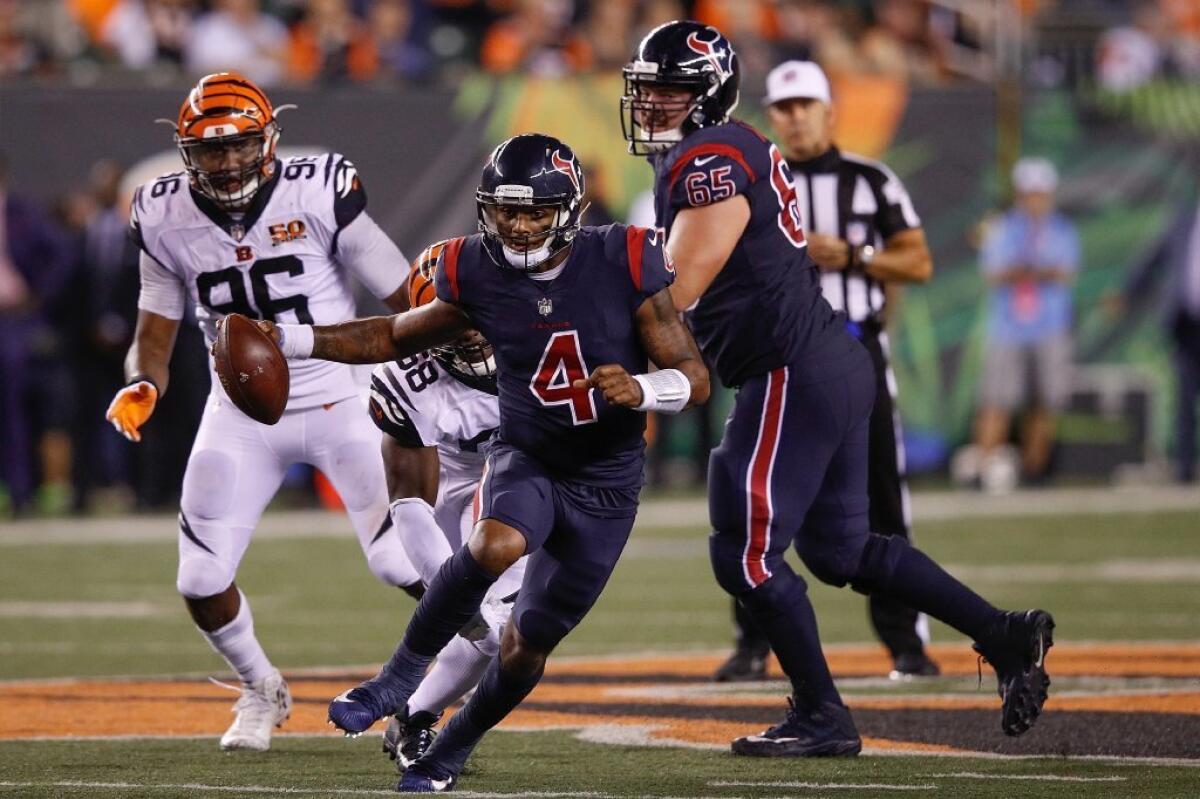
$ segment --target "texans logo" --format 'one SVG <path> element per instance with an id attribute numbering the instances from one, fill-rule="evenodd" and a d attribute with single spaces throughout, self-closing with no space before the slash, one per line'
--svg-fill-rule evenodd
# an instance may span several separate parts
<path id="1" fill-rule="evenodd" d="M 687 47 L 705 58 L 722 81 L 727 80 L 733 73 L 722 65 L 721 57 L 726 55 L 726 50 L 716 50 L 713 45 L 717 39 L 706 41 L 700 39 L 697 32 L 692 32 L 686 40 Z"/>
<path id="2" fill-rule="evenodd" d="M 561 156 L 559 150 L 555 150 L 551 156 L 551 161 L 554 171 L 566 174 L 570 179 L 576 191 L 580 190 L 579 180 L 576 174 L 573 160 L 565 159 Z"/>

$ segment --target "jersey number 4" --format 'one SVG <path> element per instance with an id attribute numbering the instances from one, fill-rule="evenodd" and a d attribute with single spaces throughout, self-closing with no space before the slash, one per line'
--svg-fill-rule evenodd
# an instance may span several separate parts
<path id="1" fill-rule="evenodd" d="M 250 318 L 276 321 L 279 313 L 292 310 L 300 324 L 310 324 L 314 322 L 308 307 L 308 298 L 301 294 L 272 299 L 267 280 L 268 275 L 284 273 L 294 278 L 304 272 L 304 264 L 297 256 L 282 256 L 258 260 L 249 270 L 251 289 L 258 311 L 250 303 L 243 271 L 235 266 L 212 272 L 201 273 L 197 278 L 199 300 L 205 307 L 218 314 L 240 313 Z M 214 300 L 214 292 L 221 286 L 227 287 L 229 300 L 224 302 Z"/>
<path id="2" fill-rule="evenodd" d="M 541 360 L 530 384 L 531 391 L 545 407 L 569 405 L 573 422 L 576 426 L 593 423 L 597 420 L 597 413 L 591 389 L 578 389 L 573 387 L 573 381 L 587 378 L 588 370 L 583 360 L 577 331 L 559 331 L 552 335 L 542 355 Z"/>

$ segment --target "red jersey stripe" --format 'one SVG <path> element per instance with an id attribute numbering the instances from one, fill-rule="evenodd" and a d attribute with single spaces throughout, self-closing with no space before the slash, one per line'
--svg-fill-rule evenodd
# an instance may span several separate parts
<path id="1" fill-rule="evenodd" d="M 649 230 L 644 228 L 629 226 L 626 233 L 629 267 L 634 286 L 639 292 L 642 287 L 642 263 L 644 243 Z"/>

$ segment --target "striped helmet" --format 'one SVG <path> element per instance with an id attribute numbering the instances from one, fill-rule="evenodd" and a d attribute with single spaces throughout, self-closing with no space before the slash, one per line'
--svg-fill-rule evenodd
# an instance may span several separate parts
<path id="1" fill-rule="evenodd" d="M 205 76 L 191 89 L 181 106 L 175 124 L 175 140 L 194 188 L 226 210 L 237 210 L 246 206 L 262 184 L 273 176 L 275 169 L 275 149 L 280 131 L 271 102 L 253 82 L 236 72 L 221 72 Z"/>
<path id="2" fill-rule="evenodd" d="M 431 348 L 430 353 L 449 370 L 462 377 L 476 381 L 481 380 L 494 381 L 497 371 L 491 344 L 476 330 L 469 330 L 448 344 Z M 410 308 L 415 309 L 432 302 L 436 295 L 433 281 L 441 255 L 449 241 L 440 241 L 424 249 L 413 263 L 408 280 L 408 296 Z"/>

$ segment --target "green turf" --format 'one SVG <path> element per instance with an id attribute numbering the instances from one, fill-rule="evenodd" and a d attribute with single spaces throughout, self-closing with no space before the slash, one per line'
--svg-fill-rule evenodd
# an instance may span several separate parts
<path id="1" fill-rule="evenodd" d="M 1200 571 L 1194 512 L 925 523 L 918 528 L 919 544 L 997 604 L 1013 607 L 1043 606 L 1056 613 L 1059 640 L 1194 639 L 1197 575 L 1093 579 L 1087 569 L 1097 564 L 1129 561 L 1163 567 L 1190 563 Z M 11 545 L 0 548 L 5 568 L 0 597 L 0 678 L 182 673 L 219 670 L 221 664 L 189 622 L 173 586 L 176 552 L 174 543 Z M 250 547 L 238 580 L 251 599 L 259 635 L 269 653 L 283 668 L 374 663 L 389 655 L 414 605 L 409 598 L 376 582 L 368 573 L 349 532 L 346 537 L 257 541 Z M 594 611 L 560 648 L 562 654 L 581 654 L 726 646 L 730 635 L 728 603 L 711 578 L 704 529 L 641 528 Z M 847 589 L 833 589 L 809 580 L 825 642 L 870 641 L 864 598 Z M 90 603 L 86 614 L 52 613 L 56 602 Z M 935 641 L 964 640 L 955 632 L 935 625 Z"/>
<path id="2" fill-rule="evenodd" d="M 948 758 L 877 757 L 852 760 L 748 760 L 720 752 L 602 745 L 579 742 L 567 733 L 497 733 L 482 742 L 459 786 L 462 791 L 516 794 L 523 792 L 594 792 L 604 796 L 699 797 L 869 796 L 1022 797 L 1194 797 L 1198 769 L 1185 767 L 1134 768 L 1115 763 L 1036 759 L 1013 761 Z M 378 739 L 281 739 L 268 754 L 220 754 L 214 740 L 77 743 L 0 743 L 0 796 L 177 799 L 208 796 L 286 796 L 303 789 L 316 796 L 335 796 L 329 791 L 388 791 L 396 781 L 391 765 L 378 750 Z M 1010 779 L 1022 775 L 1122 779 L 1102 782 L 1047 782 Z M 896 791 L 883 788 L 819 788 L 833 784 L 936 786 L 932 789 Z M 994 779 L 936 776 L 963 773 L 1004 777 Z M 72 782 L 109 783 L 112 787 L 54 785 Z M 292 793 L 246 791 L 246 787 L 282 788 Z M 226 792 L 199 790 L 200 786 L 225 786 Z M 792 787 L 761 783 L 793 783 Z M 754 783 L 726 786 L 714 783 Z"/>
<path id="3" fill-rule="evenodd" d="M 1065 760 L 967 760 L 955 758 L 876 757 L 850 762 L 752 762 L 709 751 L 630 748 L 581 743 L 567 733 L 504 734 L 487 737 L 461 788 L 476 791 L 592 791 L 615 796 L 1023 796 L 1196 796 L 1200 769 Z M 1058 641 L 1193 639 L 1198 562 L 1194 512 L 1141 515 L 1079 516 L 922 523 L 917 531 L 922 547 L 1000 605 L 1047 607 L 1058 616 Z M 0 679 L 146 674 L 221 673 L 225 668 L 191 626 L 174 588 L 175 545 L 167 542 L 0 546 Z M 392 780 L 374 741 L 281 738 L 269 755 L 218 754 L 214 739 L 162 741 L 0 742 L 0 796 L 71 797 L 271 796 L 235 786 L 267 786 L 334 796 L 333 790 L 387 791 Z M 260 638 L 282 668 L 370 664 L 387 656 L 403 629 L 413 602 L 370 578 L 349 532 L 346 537 L 255 541 L 238 579 L 252 600 Z M 564 655 L 723 647 L 729 644 L 728 602 L 711 580 L 704 529 L 640 528 L 597 608 L 560 649 Z M 810 582 L 824 640 L 834 642 L 871 641 L 863 597 Z M 721 781 L 935 785 L 918 791 L 766 786 L 716 786 Z M 930 776 L 963 772 L 1006 775 L 1045 774 L 1079 777 L 1126 777 L 1122 782 L 1037 782 Z M 946 628 L 934 627 L 936 641 L 964 640 Z M 194 785 L 231 787 L 221 794 Z M 57 783 L 110 783 L 113 787 Z"/>

